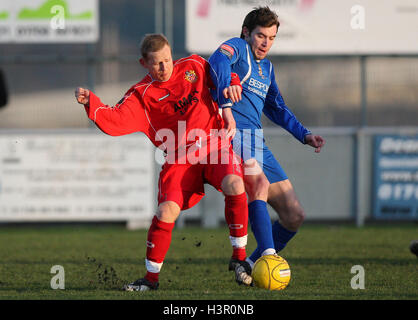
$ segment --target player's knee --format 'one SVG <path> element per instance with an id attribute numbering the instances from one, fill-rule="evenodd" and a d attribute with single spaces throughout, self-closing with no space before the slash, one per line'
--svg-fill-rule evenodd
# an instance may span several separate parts
<path id="1" fill-rule="evenodd" d="M 178 216 L 171 211 L 167 210 L 158 210 L 156 216 L 157 214 L 157 218 L 161 221 L 169 223 L 175 222 Z"/>
<path id="2" fill-rule="evenodd" d="M 263 171 L 260 165 L 257 161 L 256 159 L 252 158 L 247 160 L 246 160 L 243 165 L 244 175 L 249 176 L 257 176 L 263 173 Z"/>
<path id="3" fill-rule="evenodd" d="M 257 178 L 256 182 L 255 186 L 254 186 L 256 190 L 256 193 L 267 197 L 268 195 L 268 194 L 270 183 L 267 178 L 263 175 L 261 175 Z"/>
<path id="4" fill-rule="evenodd" d="M 270 184 L 267 178 L 262 174 L 245 180 L 245 188 L 247 192 L 249 197 L 249 201 L 251 202 L 255 200 L 260 200 L 267 201 L 269 188 Z"/>
<path id="5" fill-rule="evenodd" d="M 180 212 L 179 207 L 173 204 L 167 203 L 162 203 L 158 208 L 156 215 L 159 220 L 164 222 L 171 223 L 176 221 Z"/>
<path id="6" fill-rule="evenodd" d="M 292 210 L 288 215 L 288 220 L 287 224 L 291 229 L 296 230 L 302 225 L 305 219 L 305 213 L 302 207 L 300 206 L 296 206 L 298 207 L 292 208 Z"/>
<path id="7" fill-rule="evenodd" d="M 223 179 L 222 184 L 222 191 L 227 195 L 238 195 L 244 193 L 245 191 L 244 183 L 241 177 L 234 175 L 228 175 Z"/>

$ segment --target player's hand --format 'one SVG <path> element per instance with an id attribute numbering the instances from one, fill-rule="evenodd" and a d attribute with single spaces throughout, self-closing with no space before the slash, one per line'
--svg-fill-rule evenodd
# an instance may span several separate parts
<path id="1" fill-rule="evenodd" d="M 236 133 L 236 123 L 234 118 L 232 112 L 231 108 L 223 108 L 222 111 L 222 115 L 224 122 L 224 129 L 226 129 L 226 137 L 227 139 L 231 138 L 233 139 Z"/>
<path id="2" fill-rule="evenodd" d="M 90 91 L 86 89 L 79 87 L 75 90 L 75 95 L 76 99 L 79 104 L 83 104 L 84 105 L 89 103 L 89 101 Z"/>
<path id="3" fill-rule="evenodd" d="M 315 148 L 315 152 L 318 153 L 322 150 L 321 149 L 325 144 L 325 139 L 318 135 L 315 135 L 309 134 L 305 136 L 305 143 Z"/>
<path id="4" fill-rule="evenodd" d="M 228 99 L 229 98 L 232 102 L 233 103 L 239 102 L 242 98 L 241 94 L 242 90 L 242 87 L 238 85 L 231 85 L 223 90 L 223 94 L 226 99 Z"/>

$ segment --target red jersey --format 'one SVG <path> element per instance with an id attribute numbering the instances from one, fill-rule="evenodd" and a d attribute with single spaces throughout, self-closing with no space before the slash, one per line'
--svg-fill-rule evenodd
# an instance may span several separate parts
<path id="1" fill-rule="evenodd" d="M 178 152 L 179 145 L 189 146 L 196 143 L 199 139 L 190 131 L 198 129 L 199 134 L 209 136 L 211 129 L 221 129 L 223 125 L 222 118 L 219 114 L 218 105 L 214 102 L 210 93 L 210 88 L 213 88 L 209 70 L 210 66 L 206 60 L 196 54 L 173 62 L 173 72 L 169 80 L 163 82 L 153 79 L 149 74 L 141 81 L 130 88 L 120 102 L 113 107 L 103 104 L 97 96 L 90 92 L 90 102 L 85 108 L 89 118 L 104 132 L 113 136 L 118 136 L 140 131 L 145 133 L 155 146 L 170 151 Z M 165 144 L 174 142 L 174 147 Z"/>

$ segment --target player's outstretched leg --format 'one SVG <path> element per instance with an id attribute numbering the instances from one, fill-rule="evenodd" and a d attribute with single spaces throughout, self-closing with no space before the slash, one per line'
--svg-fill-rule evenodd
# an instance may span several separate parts
<path id="1" fill-rule="evenodd" d="M 124 286 L 122 290 L 129 291 L 141 291 L 154 290 L 158 289 L 159 283 L 159 275 L 165 256 L 168 251 L 171 241 L 173 227 L 174 229 L 175 222 L 180 212 L 180 207 L 175 203 L 171 201 L 168 201 L 160 204 L 157 214 L 153 219 L 150 227 L 148 233 L 146 245 L 147 245 L 146 257 L 145 261 L 147 272 L 144 278 L 139 279 L 131 283 Z"/>
<path id="2" fill-rule="evenodd" d="M 275 210 L 279 214 L 280 221 L 275 221 L 272 226 L 274 243 L 277 252 L 281 251 L 296 234 L 303 222 L 305 217 L 305 213 L 297 197 L 292 185 L 288 179 L 270 184 L 268 202 Z"/>
<path id="3" fill-rule="evenodd" d="M 227 175 L 222 182 L 222 190 L 225 196 L 225 218 L 230 231 L 230 239 L 233 249 L 233 253 L 229 265 L 229 269 L 235 271 L 235 279 L 238 284 L 252 285 L 251 268 L 249 264 L 245 261 L 246 257 L 246 247 L 247 243 L 248 213 L 247 198 L 242 178 L 236 175 Z"/>

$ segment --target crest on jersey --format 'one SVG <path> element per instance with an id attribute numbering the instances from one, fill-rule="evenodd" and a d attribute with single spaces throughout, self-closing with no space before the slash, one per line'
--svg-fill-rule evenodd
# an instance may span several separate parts
<path id="1" fill-rule="evenodd" d="M 262 72 L 262 70 L 260 64 L 258 64 L 258 67 L 259 71 L 258 69 L 260 77 L 263 79 L 265 78 Z"/>
<path id="2" fill-rule="evenodd" d="M 192 83 L 196 82 L 197 78 L 197 76 L 194 70 L 189 70 L 185 72 L 185 80 L 186 80 Z"/>

